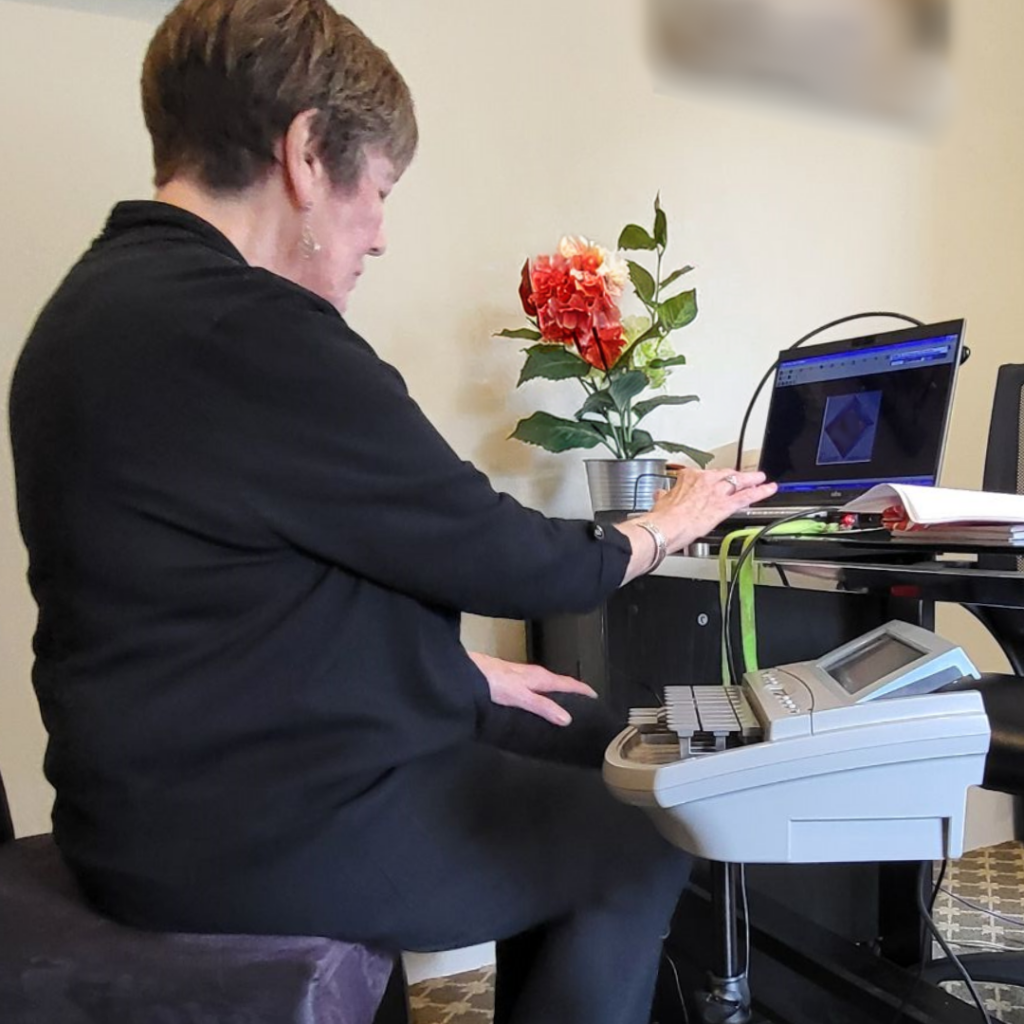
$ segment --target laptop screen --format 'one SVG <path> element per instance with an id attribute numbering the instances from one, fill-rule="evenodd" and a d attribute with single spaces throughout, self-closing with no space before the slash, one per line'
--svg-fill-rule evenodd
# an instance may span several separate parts
<path id="1" fill-rule="evenodd" d="M 776 501 L 787 504 L 844 502 L 878 483 L 937 484 L 962 342 L 963 320 L 781 352 L 766 427 L 759 468 L 780 485 Z"/>

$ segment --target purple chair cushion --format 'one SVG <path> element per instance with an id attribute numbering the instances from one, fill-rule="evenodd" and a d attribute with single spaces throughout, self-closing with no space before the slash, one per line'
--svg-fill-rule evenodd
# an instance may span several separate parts
<path id="1" fill-rule="evenodd" d="M 162 934 L 122 927 L 98 914 L 86 904 L 49 835 L 0 844 L 0 1020 L 7 1024 L 228 1024 L 371 1024 L 393 966 L 394 955 L 324 938 Z"/>

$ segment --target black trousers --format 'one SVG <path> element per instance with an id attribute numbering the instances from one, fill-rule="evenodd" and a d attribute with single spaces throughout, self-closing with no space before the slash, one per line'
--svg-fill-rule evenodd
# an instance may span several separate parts
<path id="1" fill-rule="evenodd" d="M 592 941 L 599 956 L 590 961 L 586 947 L 579 951 L 585 961 L 575 967 L 579 974 L 558 983 L 570 990 L 563 1003 L 541 990 L 537 1004 L 549 1006 L 539 1017 L 523 996 L 534 985 L 545 986 L 548 982 L 537 973 L 540 966 L 562 971 L 561 963 L 542 964 L 550 952 L 552 925 L 546 922 L 533 929 L 497 942 L 497 982 L 495 1024 L 533 1020 L 577 1020 L 573 1006 L 580 999 L 580 1017 L 595 1021 L 648 1022 L 661 948 L 676 902 L 690 872 L 690 859 L 666 846 L 643 814 L 613 803 L 628 813 L 621 816 L 612 808 L 595 818 L 590 838 L 601 842 L 601 828 L 636 828 L 634 858 L 652 857 L 649 869 L 637 864 L 643 893 L 631 895 L 626 878 L 612 879 L 612 889 L 621 884 L 623 901 L 597 920 L 584 913 L 583 927 L 598 929 L 582 939 L 584 947 Z M 599 776 L 605 748 L 624 725 L 612 717 L 604 705 L 586 698 L 556 695 L 555 699 L 573 714 L 573 723 L 566 729 L 555 727 L 530 714 L 494 707 L 482 728 L 481 740 L 498 748 L 534 759 L 572 765 Z M 630 870 L 630 866 L 612 856 L 610 870 Z M 593 971 L 607 969 L 604 979 L 596 979 Z M 587 991 L 581 997 L 575 986 L 583 986 Z M 594 1005 L 595 1000 L 604 1000 L 603 1008 Z M 651 943 L 651 926 L 658 928 Z"/>
<path id="2" fill-rule="evenodd" d="M 380 810 L 366 814 L 365 851 L 393 883 L 404 910 L 381 922 L 379 902 L 365 907 L 365 935 L 385 944 L 424 952 L 498 939 L 495 1024 L 647 1024 L 664 935 L 689 872 L 689 859 L 661 839 L 644 813 L 612 799 L 599 774 L 605 748 L 621 727 L 598 702 L 586 698 L 558 697 L 575 718 L 564 730 L 522 711 L 491 707 L 477 744 L 439 755 L 416 771 L 388 781 Z"/>
<path id="3" fill-rule="evenodd" d="M 605 747 L 619 727 L 598 702 L 583 697 L 558 698 L 574 714 L 574 725 L 561 729 L 525 712 L 491 707 L 476 741 L 400 767 L 338 813 L 317 835 L 303 838 L 298 853 L 292 836 L 286 857 L 265 859 L 225 874 L 213 889 L 197 885 L 188 895 L 207 930 L 324 935 L 396 949 L 435 951 L 497 940 L 496 1024 L 647 1024 L 663 940 L 689 871 L 689 858 L 662 839 L 643 812 L 614 800 L 605 787 L 599 770 Z"/>

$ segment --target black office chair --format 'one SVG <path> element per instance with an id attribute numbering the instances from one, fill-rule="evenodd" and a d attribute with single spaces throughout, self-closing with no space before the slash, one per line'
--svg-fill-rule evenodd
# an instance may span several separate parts
<path id="1" fill-rule="evenodd" d="M 15 840 L 4 786 L 0 776 L 0 1019 L 6 1024 L 77 1024 L 130 1021 L 134 1024 L 186 1024 L 214 1020 L 221 1024 L 408 1024 L 405 976 L 392 954 L 326 938 L 161 934 L 123 927 L 97 913 L 86 903 L 49 834 Z"/>
<path id="2" fill-rule="evenodd" d="M 990 423 L 983 480 L 983 490 L 1024 495 L 1024 364 L 1005 364 L 999 369 Z M 985 625 L 1000 644 L 1015 674 L 1024 677 L 1024 613 L 1019 609 L 967 606 L 969 610 Z M 986 554 L 979 556 L 979 568 L 1024 572 L 1024 557 L 1004 553 Z"/>
<path id="3" fill-rule="evenodd" d="M 1024 437 L 1024 364 L 1004 364 L 999 368 L 990 424 L 984 472 L 984 489 L 1006 493 L 1024 494 L 1024 455 L 1021 444 Z"/>

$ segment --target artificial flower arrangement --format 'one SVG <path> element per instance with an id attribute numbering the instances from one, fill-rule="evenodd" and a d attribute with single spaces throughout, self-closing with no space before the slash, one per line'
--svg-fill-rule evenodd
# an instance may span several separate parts
<path id="1" fill-rule="evenodd" d="M 694 403 L 699 397 L 662 394 L 640 399 L 645 390 L 663 388 L 671 369 L 687 361 L 668 344 L 669 335 L 691 323 L 697 314 L 696 293 L 690 289 L 666 298 L 667 289 L 694 268 L 688 265 L 661 276 L 668 235 L 667 217 L 656 196 L 652 231 L 631 223 L 619 235 L 617 250 L 654 252 L 656 263 L 653 274 L 640 264 L 581 237 L 564 237 L 554 255 L 541 255 L 524 263 L 519 293 L 530 327 L 501 330 L 496 336 L 538 342 L 530 347 L 516 387 L 536 378 L 551 380 L 578 379 L 586 395 L 572 420 L 541 411 L 519 421 L 511 437 L 553 452 L 604 445 L 619 459 L 633 459 L 658 449 L 687 456 L 703 468 L 713 455 L 685 444 L 656 439 L 638 424 L 658 407 Z M 628 280 L 645 314 L 623 317 L 618 305 Z"/>

